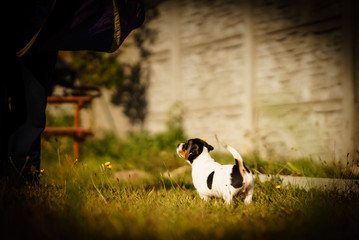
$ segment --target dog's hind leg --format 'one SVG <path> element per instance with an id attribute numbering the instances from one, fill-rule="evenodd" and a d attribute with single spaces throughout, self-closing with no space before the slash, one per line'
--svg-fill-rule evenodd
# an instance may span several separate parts
<path id="1" fill-rule="evenodd" d="M 244 203 L 247 205 L 251 203 L 252 202 L 252 198 L 254 190 L 254 188 L 253 184 L 248 184 L 250 185 L 246 188 L 245 192 L 245 196 Z"/>

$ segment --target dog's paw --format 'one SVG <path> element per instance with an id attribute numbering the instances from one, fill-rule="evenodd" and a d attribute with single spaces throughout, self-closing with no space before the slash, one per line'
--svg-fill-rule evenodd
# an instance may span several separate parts
<path id="1" fill-rule="evenodd" d="M 209 197 L 207 195 L 199 194 L 200 198 L 203 200 L 208 201 Z"/>

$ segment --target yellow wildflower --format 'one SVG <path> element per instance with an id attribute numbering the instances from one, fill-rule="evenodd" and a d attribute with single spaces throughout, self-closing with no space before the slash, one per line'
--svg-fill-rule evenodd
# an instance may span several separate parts
<path id="1" fill-rule="evenodd" d="M 43 175 L 45 170 L 43 169 L 42 168 L 39 172 L 38 176 L 40 179 Z"/>
<path id="2" fill-rule="evenodd" d="M 105 165 L 105 166 L 109 166 L 110 164 L 110 162 L 106 162 Z"/>
<path id="3" fill-rule="evenodd" d="M 112 166 L 113 165 L 109 165 L 108 164 L 107 169 L 111 170 Z"/>
<path id="4" fill-rule="evenodd" d="M 278 185 L 277 184 L 276 189 L 280 189 L 281 187 L 282 186 Z"/>

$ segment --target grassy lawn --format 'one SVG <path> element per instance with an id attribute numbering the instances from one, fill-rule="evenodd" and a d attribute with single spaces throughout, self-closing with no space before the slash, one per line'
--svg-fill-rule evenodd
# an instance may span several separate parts
<path id="1" fill-rule="evenodd" d="M 237 197 L 232 205 L 226 206 L 222 199 L 212 199 L 207 202 L 201 200 L 192 185 L 190 172 L 171 180 L 162 177 L 159 173 L 186 165 L 175 155 L 172 144 L 178 141 L 178 135 L 167 134 L 154 136 L 144 134 L 131 136 L 126 142 L 119 142 L 110 137 L 84 143 L 80 161 L 73 161 L 71 154 L 71 141 L 67 143 L 59 140 L 44 141 L 42 161 L 42 168 L 46 169 L 41 179 L 41 186 L 33 187 L 29 186 L 19 190 L 9 189 L 5 185 L 0 185 L 0 239 L 26 238 L 31 239 L 61 239 L 65 238 L 78 239 L 294 239 L 359 239 L 359 195 L 354 193 L 338 193 L 334 191 L 303 190 L 290 187 L 280 187 L 280 182 L 275 181 L 263 183 L 256 180 L 253 202 L 249 207 L 244 205 L 242 196 Z M 298 169 L 306 169 L 309 163 L 293 165 L 296 170 L 286 164 L 278 166 L 269 166 L 253 157 L 248 164 L 259 171 L 278 173 L 288 172 L 297 174 Z M 129 169 L 139 169 L 151 173 L 152 177 L 147 180 L 129 183 L 118 181 L 115 176 L 116 172 Z M 111 161 L 112 168 L 108 169 L 103 163 Z M 327 172 L 321 169 L 320 174 Z"/>

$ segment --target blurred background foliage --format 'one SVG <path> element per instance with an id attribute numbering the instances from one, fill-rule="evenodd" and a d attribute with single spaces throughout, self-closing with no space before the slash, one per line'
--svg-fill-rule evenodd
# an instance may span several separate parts
<path id="1" fill-rule="evenodd" d="M 110 89 L 117 88 L 115 89 L 121 88 L 126 77 L 124 73 L 123 66 L 119 64 L 116 58 L 116 55 L 97 52 L 89 51 L 78 51 L 74 52 L 71 52 L 72 60 L 71 64 L 73 68 L 78 72 L 79 85 L 86 85 L 100 87 L 105 87 Z"/>

